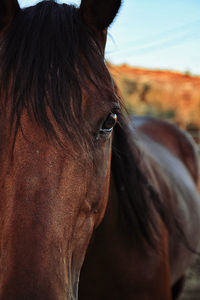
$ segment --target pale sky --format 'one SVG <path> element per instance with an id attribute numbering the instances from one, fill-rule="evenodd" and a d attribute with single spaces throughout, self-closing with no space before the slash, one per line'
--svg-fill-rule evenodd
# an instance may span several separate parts
<path id="1" fill-rule="evenodd" d="M 162 0 L 124 0 L 123 5 L 114 23 L 110 28 L 106 52 L 107 59 L 116 64 L 127 63 L 133 66 L 145 67 L 155 69 L 170 69 L 184 72 L 189 71 L 194 74 L 200 74 L 200 0 L 170 0 L 166 1 Z M 26 6 L 33 5 L 40 1 L 34 0 L 19 0 L 20 6 Z M 62 2 L 79 5 L 81 0 L 68 0 Z"/>

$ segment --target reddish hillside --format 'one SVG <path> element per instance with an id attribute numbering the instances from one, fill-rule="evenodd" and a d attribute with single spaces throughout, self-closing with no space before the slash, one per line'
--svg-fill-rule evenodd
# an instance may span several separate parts
<path id="1" fill-rule="evenodd" d="M 116 66 L 108 64 L 109 69 L 118 86 L 121 93 L 129 109 L 138 114 L 152 114 L 158 116 L 169 118 L 173 118 L 177 122 L 184 126 L 193 125 L 200 127 L 200 77 L 196 76 L 191 76 L 188 74 L 182 74 L 177 72 L 139 69 L 140 68 L 133 68 L 126 65 Z"/>

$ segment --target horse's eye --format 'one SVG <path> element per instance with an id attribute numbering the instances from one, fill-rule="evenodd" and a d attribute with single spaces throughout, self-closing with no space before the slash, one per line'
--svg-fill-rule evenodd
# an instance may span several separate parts
<path id="1" fill-rule="evenodd" d="M 103 134 L 108 134 L 112 132 L 113 128 L 117 121 L 117 114 L 113 113 L 111 113 L 104 122 L 100 130 L 100 133 Z"/>

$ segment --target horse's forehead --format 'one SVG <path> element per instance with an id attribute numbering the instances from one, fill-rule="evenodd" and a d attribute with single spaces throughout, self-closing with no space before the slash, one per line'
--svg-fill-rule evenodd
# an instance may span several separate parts
<path id="1" fill-rule="evenodd" d="M 87 113 L 88 112 L 93 112 L 97 114 L 101 109 L 102 111 L 107 108 L 106 107 L 110 105 L 112 101 L 112 96 L 114 95 L 109 95 L 105 92 L 101 91 L 101 92 L 95 87 L 90 83 L 88 82 L 87 86 L 89 87 L 87 90 L 84 88 L 81 89 L 82 93 L 82 110 L 83 114 Z"/>

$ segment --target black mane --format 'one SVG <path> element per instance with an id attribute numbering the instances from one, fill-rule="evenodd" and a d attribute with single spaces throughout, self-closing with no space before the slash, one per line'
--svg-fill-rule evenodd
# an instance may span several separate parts
<path id="1" fill-rule="evenodd" d="M 157 250 L 157 242 L 161 233 L 157 216 L 161 219 L 170 233 L 176 234 L 176 238 L 190 251 L 194 253 L 198 253 L 193 249 L 191 248 L 179 222 L 170 208 L 166 206 L 166 202 L 165 195 L 161 195 L 155 188 L 150 180 L 146 175 L 142 169 L 142 151 L 136 142 L 133 125 L 130 120 L 127 120 L 124 116 L 120 116 L 120 123 L 115 127 L 115 131 L 113 143 L 112 162 L 112 174 L 114 178 L 115 185 L 119 199 L 120 210 L 119 223 L 119 228 L 123 234 L 127 235 L 129 242 L 140 247 L 141 250 L 145 249 L 144 240 L 153 250 Z"/>
<path id="2" fill-rule="evenodd" d="M 20 11 L 12 24 L 5 33 L 0 43 L 0 108 L 11 100 L 12 113 L 11 111 L 11 125 L 15 120 L 16 130 L 20 124 L 20 117 L 23 109 L 26 108 L 28 112 L 33 113 L 34 117 L 38 123 L 44 130 L 47 135 L 52 135 L 57 138 L 56 133 L 47 113 L 48 109 L 61 130 L 68 136 L 71 135 L 71 139 L 76 137 L 72 134 L 76 128 L 76 136 L 80 144 L 84 142 L 82 138 L 84 136 L 83 131 L 85 127 L 82 122 L 82 89 L 90 92 L 88 86 L 98 89 L 99 93 L 108 93 L 113 95 L 113 88 L 111 83 L 110 76 L 104 62 L 104 57 L 100 47 L 92 34 L 82 20 L 79 13 L 79 9 L 71 5 L 63 4 L 58 4 L 51 0 L 41 2 L 35 6 L 26 8 Z"/>

